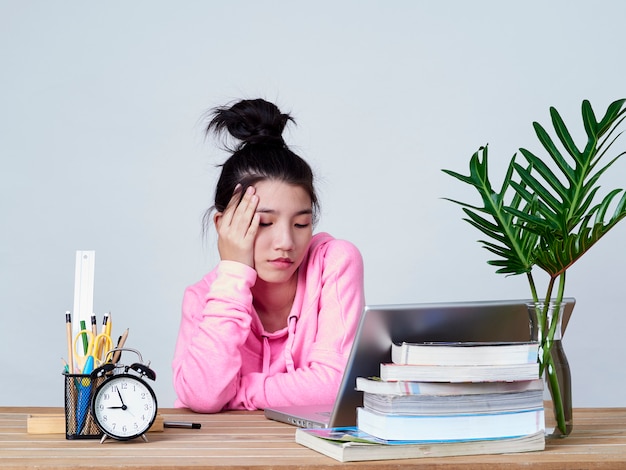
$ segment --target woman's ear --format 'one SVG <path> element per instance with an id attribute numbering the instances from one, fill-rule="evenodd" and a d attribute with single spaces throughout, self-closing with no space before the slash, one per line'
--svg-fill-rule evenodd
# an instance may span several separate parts
<path id="1" fill-rule="evenodd" d="M 223 212 L 216 212 L 213 217 L 213 220 L 216 230 L 219 229 L 219 225 L 221 220 L 223 216 Z"/>

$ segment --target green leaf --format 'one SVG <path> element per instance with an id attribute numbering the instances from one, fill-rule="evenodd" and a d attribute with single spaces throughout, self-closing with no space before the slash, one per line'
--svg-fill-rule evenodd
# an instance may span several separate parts
<path id="1" fill-rule="evenodd" d="M 560 141 L 570 155 L 577 161 L 581 158 L 581 153 L 574 142 L 570 133 L 557 110 L 553 106 L 550 110 L 553 125 L 556 133 L 560 140 Z M 555 160 L 564 173 L 572 170 L 567 163 L 562 159 Z"/>
<path id="2" fill-rule="evenodd" d="M 515 156 L 511 159 L 499 193 L 493 189 L 488 166 L 488 146 L 481 147 L 470 157 L 469 176 L 449 170 L 442 171 L 476 188 L 483 206 L 456 201 L 451 201 L 462 206 L 467 216 L 466 221 L 475 227 L 489 239 L 478 241 L 497 258 L 488 261 L 489 265 L 499 266 L 498 272 L 510 274 L 529 273 L 534 265 L 542 269 L 553 279 L 560 276 L 625 215 L 626 195 L 622 194 L 611 219 L 605 221 L 610 207 L 623 190 L 611 189 L 598 204 L 601 177 L 626 151 L 619 153 L 600 165 L 621 135 L 620 126 L 626 118 L 626 98 L 612 102 L 599 122 L 589 101 L 582 101 L 581 112 L 587 140 L 583 151 L 575 142 L 563 118 L 555 108 L 550 108 L 551 121 L 557 140 L 538 122 L 532 125 L 545 153 L 543 157 L 524 148 L 518 149 L 528 164 L 524 167 L 516 162 Z M 531 287 L 534 293 L 533 280 L 530 276 Z"/>
<path id="3" fill-rule="evenodd" d="M 617 100 L 610 104 L 603 118 L 598 124 L 598 134 L 600 135 L 605 133 L 622 114 L 626 113 L 626 108 L 624 108 L 624 104 L 626 103 L 626 99 Z M 587 99 L 584 101 L 588 103 Z M 589 103 L 589 109 L 591 106 Z"/>
<path id="4" fill-rule="evenodd" d="M 588 100 L 584 100 L 582 104 L 582 110 L 583 122 L 585 130 L 587 135 L 591 137 L 595 137 L 596 135 L 598 124 L 595 115 L 591 106 Z"/>
<path id="5" fill-rule="evenodd" d="M 518 235 L 519 230 L 512 218 L 505 208 L 504 202 L 510 186 L 510 178 L 515 174 L 514 165 L 515 156 L 511 161 L 499 193 L 493 190 L 488 171 L 488 147 L 484 146 L 474 153 L 470 159 L 470 175 L 466 176 L 450 170 L 441 170 L 451 176 L 474 187 L 477 191 L 483 203 L 482 207 L 452 200 L 451 201 L 461 205 L 468 218 L 463 219 L 500 245 L 490 245 L 484 242 L 486 248 L 501 258 L 497 260 L 490 260 L 489 263 L 503 263 L 507 266 L 506 271 L 515 273 L 528 272 L 532 267 L 530 260 L 524 257 L 526 250 L 520 243 Z M 517 208 L 523 200 L 518 196 L 514 196 L 512 203 Z M 477 212 L 484 214 L 488 217 L 479 216 Z"/>

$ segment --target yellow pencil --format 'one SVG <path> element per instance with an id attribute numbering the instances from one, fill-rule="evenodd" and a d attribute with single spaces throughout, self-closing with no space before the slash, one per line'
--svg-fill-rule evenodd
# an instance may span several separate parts
<path id="1" fill-rule="evenodd" d="M 91 318 L 91 330 L 94 337 L 94 339 L 97 335 L 97 327 L 96 322 L 97 324 L 96 315 L 92 313 Z"/>
<path id="2" fill-rule="evenodd" d="M 70 311 L 66 311 L 66 334 L 67 338 L 68 360 L 68 369 L 69 373 L 74 373 L 73 368 L 74 361 L 73 354 L 73 335 L 71 315 Z"/>
<path id="3" fill-rule="evenodd" d="M 107 321 L 105 327 L 105 334 L 110 337 L 111 337 L 112 329 L 112 316 L 110 311 L 106 314 L 107 318 Z"/>
<path id="4" fill-rule="evenodd" d="M 103 319 L 103 321 L 101 329 L 101 334 L 106 334 L 107 330 L 107 327 L 109 319 L 109 313 L 105 313 Z"/>

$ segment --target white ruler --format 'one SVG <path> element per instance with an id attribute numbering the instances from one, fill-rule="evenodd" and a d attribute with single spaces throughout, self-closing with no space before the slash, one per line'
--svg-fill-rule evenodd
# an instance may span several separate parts
<path id="1" fill-rule="evenodd" d="M 95 251 L 76 251 L 76 257 L 75 278 L 73 318 L 75 327 L 80 325 L 80 320 L 84 320 L 86 325 L 89 327 L 93 310 L 94 286 Z"/>

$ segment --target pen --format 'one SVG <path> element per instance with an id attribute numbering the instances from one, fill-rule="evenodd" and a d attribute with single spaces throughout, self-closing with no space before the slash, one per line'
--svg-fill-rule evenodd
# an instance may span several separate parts
<path id="1" fill-rule="evenodd" d="M 163 424 L 165 428 L 174 428 L 195 429 L 200 429 L 201 427 L 201 423 L 184 422 L 174 421 L 164 421 L 164 423 Z"/>
<path id="2" fill-rule="evenodd" d="M 66 330 L 67 338 L 68 360 L 68 369 L 70 373 L 73 373 L 73 365 L 74 361 L 73 356 L 73 343 L 72 339 L 73 333 L 72 328 L 71 313 L 68 311 L 66 311 Z"/>

